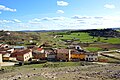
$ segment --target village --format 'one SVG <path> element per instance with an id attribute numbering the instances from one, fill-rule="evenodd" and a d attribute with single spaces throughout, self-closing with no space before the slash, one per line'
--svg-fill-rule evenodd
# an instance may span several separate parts
<path id="1" fill-rule="evenodd" d="M 108 59 L 104 58 L 103 57 L 108 57 L 114 59 L 115 59 L 118 61 L 120 60 L 119 53 L 120 53 L 119 46 L 120 45 L 115 44 L 115 47 L 114 44 L 111 44 L 111 45 L 101 42 L 100 41 L 100 37 L 97 37 L 97 40 L 92 43 L 84 42 L 79 42 L 79 41 L 77 37 L 81 36 L 80 37 L 81 40 L 84 35 L 86 39 L 88 35 L 88 40 L 95 38 L 96 37 L 92 37 L 92 38 L 86 33 L 71 33 L 70 31 L 68 35 L 68 32 L 59 32 L 56 34 L 55 32 L 47 33 L 34 33 L 34 36 L 31 35 L 33 34 L 31 33 L 25 33 L 26 34 L 25 37 L 29 35 L 33 37 L 31 39 L 31 37 L 27 39 L 28 38 L 19 38 L 21 39 L 14 38 L 17 40 L 15 41 L 12 40 L 15 39 L 11 37 L 16 37 L 15 33 L 16 34 L 20 36 L 24 33 L 12 32 L 6 31 L 1 31 L 1 35 L 4 35 L 0 39 L 2 42 L 5 41 L 7 42 L 6 43 L 1 43 L 0 46 L 0 63 L 8 62 L 23 63 L 36 61 L 36 64 L 38 61 L 38 63 L 43 61 L 44 62 L 77 62 L 81 61 L 92 62 L 108 62 Z M 62 40 L 63 36 L 73 36 L 73 39 L 63 39 Z M 98 47 L 93 47 L 91 46 L 94 45 L 97 44 L 96 46 L 98 45 Z M 86 49 L 93 48 L 91 49 L 95 51 L 92 51 Z M 10 40 L 14 42 L 8 42 L 6 41 L 10 41 Z M 43 41 L 41 43 L 41 45 L 39 41 Z M 112 48 L 117 48 L 113 50 L 112 49 Z M 50 36 L 49 39 L 48 38 L 47 40 L 48 36 Z M 112 31 L 110 30 L 108 29 L 108 31 Z M 37 42 L 37 38 L 39 38 L 38 40 Z M 74 37 L 75 35 L 76 37 L 76 38 Z M 78 40 L 78 42 L 75 41 Z M 40 34 L 40 38 L 39 36 Z M 34 39 L 35 37 L 35 41 Z M 112 55 L 111 53 L 112 51 Z M 7 38 L 9 39 L 6 39 Z M 102 59 L 101 57 L 102 56 Z"/>
<path id="2" fill-rule="evenodd" d="M 120 50 L 119 39 L 117 38 L 106 37 L 90 36 L 89 33 L 83 32 L 54 32 L 19 32 L 1 31 L 0 46 L 0 76 L 1 80 L 54 80 L 84 80 L 105 80 L 114 79 L 119 80 L 120 67 Z M 110 39 L 114 39 L 116 41 L 112 41 L 112 43 L 109 42 Z M 107 42 L 102 42 L 102 40 L 106 41 Z M 109 31 L 104 31 L 107 32 Z"/>
<path id="3" fill-rule="evenodd" d="M 72 74 L 70 80 L 74 80 L 84 79 L 82 80 L 89 79 L 97 79 L 95 80 L 104 79 L 102 80 L 111 78 L 110 77 L 113 79 L 119 80 L 119 64 L 108 64 L 104 58 L 104 60 L 99 58 L 99 56 L 103 55 L 102 53 L 110 52 L 112 51 L 105 51 L 97 52 L 95 53 L 86 51 L 81 48 L 80 45 L 74 45 L 74 47 L 68 49 L 62 48 L 56 49 L 58 48 L 45 48 L 44 45 L 38 46 L 40 47 L 34 46 L 35 47 L 15 46 L 11 46 L 7 44 L 1 44 L 0 47 L 0 66 L 10 66 L 14 66 L 17 62 L 18 63 L 20 67 L 21 66 L 25 65 L 26 62 L 29 62 L 33 64 L 33 65 L 29 66 L 31 65 L 26 65 L 31 67 L 27 68 L 17 67 L 12 67 L 14 68 L 13 70 L 9 72 L 6 72 L 5 68 L 1 70 L 1 73 L 5 73 L 0 76 L 3 80 L 9 80 L 7 79 L 14 80 L 18 80 L 31 79 L 35 78 L 35 80 L 40 80 L 38 79 L 47 80 L 45 79 L 52 80 L 61 79 L 61 80 L 65 79 L 65 80 L 69 79 L 68 75 Z M 50 63 L 44 64 L 43 63 L 43 68 L 37 67 L 34 66 L 36 63 L 41 65 L 42 61 L 46 61 Z M 62 65 L 63 66 L 63 64 L 71 64 L 71 66 L 68 66 L 60 67 L 56 68 L 58 67 L 54 65 L 58 65 L 58 63 L 53 63 L 56 62 L 62 63 Z M 87 62 L 91 62 L 84 65 L 85 64 L 79 64 L 79 62 L 82 63 L 82 61 Z M 70 62 L 75 62 L 80 65 L 78 66 L 77 64 L 75 67 L 75 63 L 68 63 Z M 98 64 L 94 64 L 93 62 L 100 63 Z M 15 64 L 11 64 L 9 63 L 14 62 Z M 116 51 L 119 53 L 119 50 Z M 54 62 L 52 63 L 52 64 L 49 62 Z M 51 67 L 50 69 L 49 67 L 50 65 Z M 8 71 L 9 71 L 9 67 L 8 67 Z M 105 57 L 106 55 L 104 53 Z M 4 64 L 7 63 L 6 65 Z M 64 75 L 59 75 L 62 74 Z M 96 70 L 97 68 L 97 72 Z M 48 68 L 47 66 L 48 65 Z M 91 72 L 88 72 L 89 71 Z M 96 76 L 98 77 L 95 77 Z"/>
<path id="4" fill-rule="evenodd" d="M 0 76 L 1 80 L 52 80 L 101 80 L 114 79 L 119 80 L 120 76 L 119 65 L 120 67 L 120 54 L 119 39 L 113 38 L 116 40 L 111 42 L 113 42 L 114 43 L 109 43 L 109 39 L 111 39 L 112 38 L 102 37 L 98 37 L 90 36 L 88 33 L 84 32 L 68 32 L 38 32 L 32 32 L 28 33 L 18 32 L 1 31 L 0 46 Z M 107 41 L 106 43 L 101 41 L 103 40 Z M 118 42 L 115 45 L 114 42 Z"/>
<path id="5" fill-rule="evenodd" d="M 1 44 L 0 47 L 0 56 L 1 54 L 0 58 L 1 62 L 4 61 L 2 62 L 6 61 L 4 62 L 9 61 L 14 61 L 12 62 L 17 61 L 15 62 L 19 61 L 26 62 L 26 61 L 39 60 L 55 61 L 63 61 L 61 62 L 66 61 L 98 61 L 98 53 L 93 53 L 84 51 L 79 45 L 76 45 L 72 48 L 74 49 L 68 49 L 60 48 L 62 49 L 52 48 L 54 49 L 50 48 L 44 48 L 44 46 L 36 47 L 29 47 L 25 48 L 24 46 L 12 46 L 5 44 Z"/>

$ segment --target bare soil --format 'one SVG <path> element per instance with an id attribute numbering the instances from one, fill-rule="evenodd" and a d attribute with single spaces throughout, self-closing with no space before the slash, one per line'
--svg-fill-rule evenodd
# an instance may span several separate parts
<path id="1" fill-rule="evenodd" d="M 120 48 L 120 44 L 91 44 L 90 47 L 94 47 L 107 48 L 108 49 L 115 48 L 119 49 Z"/>
<path id="2" fill-rule="evenodd" d="M 25 68 L 21 67 L 15 68 L 16 69 L 11 72 L 1 73 L 0 74 L 0 80 L 120 80 L 120 64 L 104 64 L 106 65 L 98 64 L 100 65 L 96 64 L 95 65 L 91 65 L 79 66 L 66 67 L 52 68 Z"/>

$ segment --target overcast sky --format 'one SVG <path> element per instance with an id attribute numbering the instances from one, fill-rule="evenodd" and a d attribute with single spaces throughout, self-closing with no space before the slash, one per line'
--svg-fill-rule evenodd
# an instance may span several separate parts
<path id="1" fill-rule="evenodd" d="M 120 0 L 0 0 L 0 30 L 10 30 L 14 31 L 23 30 L 51 30 L 68 29 L 88 29 L 105 28 L 109 28 L 120 27 Z"/>

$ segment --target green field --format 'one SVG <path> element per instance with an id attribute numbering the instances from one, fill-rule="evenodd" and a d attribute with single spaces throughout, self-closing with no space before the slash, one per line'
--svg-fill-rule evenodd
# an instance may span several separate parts
<path id="1" fill-rule="evenodd" d="M 102 50 L 101 48 L 97 47 L 86 47 L 85 50 L 92 52 L 96 52 Z"/>
<path id="2" fill-rule="evenodd" d="M 88 43 L 92 43 L 97 41 L 100 42 L 108 43 L 115 44 L 120 44 L 120 38 L 108 38 L 106 39 L 105 37 L 94 37 L 89 35 L 89 33 L 86 33 L 80 32 L 78 33 L 72 33 L 69 35 L 62 35 L 64 36 L 58 39 L 62 39 L 67 40 L 80 39 L 76 41 L 79 41 L 77 42 L 86 43 L 87 42 Z M 99 40 L 97 39 L 99 38 Z"/>
<path id="3" fill-rule="evenodd" d="M 110 38 L 107 40 L 101 39 L 101 42 L 104 42 L 114 44 L 120 44 L 120 38 Z"/>
<path id="4" fill-rule="evenodd" d="M 77 41 L 82 42 L 90 42 L 88 43 L 93 42 L 94 42 L 94 40 L 97 40 L 97 37 L 94 37 L 94 39 L 93 38 L 91 35 L 90 37 L 88 33 L 79 32 L 81 33 L 72 33 L 69 35 L 65 35 L 61 38 L 59 39 L 65 39 L 69 40 L 76 39 L 80 39 Z"/>

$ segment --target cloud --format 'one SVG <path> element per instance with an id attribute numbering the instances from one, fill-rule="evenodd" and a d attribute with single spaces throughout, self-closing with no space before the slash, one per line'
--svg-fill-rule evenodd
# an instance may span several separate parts
<path id="1" fill-rule="evenodd" d="M 82 17 L 79 15 L 75 15 L 71 17 L 74 19 L 80 19 Z"/>
<path id="2" fill-rule="evenodd" d="M 91 19 L 91 17 L 89 16 L 85 16 L 75 15 L 71 17 L 73 18 L 71 19 Z"/>
<path id="3" fill-rule="evenodd" d="M 14 23 L 14 21 L 10 20 L 0 20 L 0 23 L 3 24 L 10 23 Z"/>
<path id="4" fill-rule="evenodd" d="M 39 18 L 35 18 L 33 19 L 28 21 L 28 23 L 33 24 L 40 24 L 41 22 L 40 23 L 41 19 Z"/>
<path id="5" fill-rule="evenodd" d="M 55 13 L 64 14 L 64 11 L 62 10 L 57 10 L 57 12 Z"/>
<path id="6" fill-rule="evenodd" d="M 44 21 L 48 21 L 59 20 L 64 20 L 66 18 L 64 17 L 43 17 L 45 18 L 40 19 Z"/>
<path id="7" fill-rule="evenodd" d="M 20 28 L 29 28 L 29 24 L 21 23 L 18 25 Z"/>
<path id="8" fill-rule="evenodd" d="M 0 29 L 4 29 L 3 26 L 5 25 L 6 26 L 10 26 L 12 27 L 7 27 L 6 29 L 11 30 L 26 30 L 24 29 L 31 30 L 39 30 L 37 29 L 44 30 L 51 30 L 66 29 L 94 29 L 105 28 L 109 28 L 120 27 L 120 16 L 82 16 L 79 15 L 75 16 L 71 17 L 73 18 L 69 17 L 64 17 L 60 16 L 56 17 L 51 17 L 35 18 L 33 19 L 28 21 L 28 22 L 15 23 L 13 20 L 0 20 L 0 27 L 1 27 L 3 28 Z M 3 24 L 3 22 L 6 23 L 6 24 Z M 43 21 L 46 20 L 48 21 Z"/>
<path id="9" fill-rule="evenodd" d="M 57 1 L 57 5 L 60 6 L 68 6 L 70 4 L 68 2 L 62 1 Z"/>
<path id="10" fill-rule="evenodd" d="M 1 12 L 0 12 L 1 15 L 3 13 Z"/>
<path id="11" fill-rule="evenodd" d="M 111 4 L 105 4 L 104 7 L 110 9 L 114 9 L 115 7 L 115 5 Z"/>
<path id="12" fill-rule="evenodd" d="M 21 21 L 17 19 L 13 19 L 14 22 L 20 23 Z"/>
<path id="13" fill-rule="evenodd" d="M 93 17 L 96 19 L 103 19 L 103 17 Z"/>
<path id="14" fill-rule="evenodd" d="M 38 18 L 34 18 L 36 19 L 33 19 L 33 21 L 37 21 L 37 22 L 42 20 Z"/>
<path id="15" fill-rule="evenodd" d="M 40 20 L 46 21 L 50 21 L 52 19 L 48 17 L 45 17 Z"/>
<path id="16" fill-rule="evenodd" d="M 9 8 L 3 5 L 0 5 L 0 10 L 7 11 L 16 12 L 16 9 Z"/>
<path id="17" fill-rule="evenodd" d="M 0 20 L 1 25 L 2 24 L 13 23 L 21 23 L 21 21 L 17 19 L 12 19 L 14 20 Z"/>
<path id="18" fill-rule="evenodd" d="M 50 19 L 55 20 L 61 20 L 59 21 L 64 20 L 65 20 L 65 17 L 54 17 Z"/>

